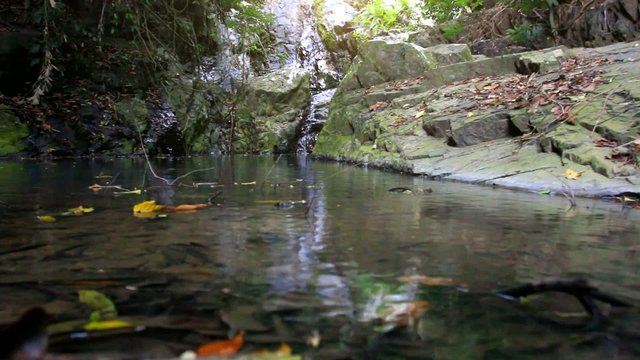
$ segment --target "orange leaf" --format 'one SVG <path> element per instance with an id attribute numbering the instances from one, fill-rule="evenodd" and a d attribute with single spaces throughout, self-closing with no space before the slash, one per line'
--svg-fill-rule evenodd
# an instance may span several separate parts
<path id="1" fill-rule="evenodd" d="M 209 342 L 202 345 L 197 349 L 197 356 L 224 356 L 233 355 L 237 353 L 243 345 L 244 341 L 244 331 L 240 331 L 233 339 L 229 340 L 225 340 Z"/>
<path id="2" fill-rule="evenodd" d="M 208 206 L 207 204 L 181 204 L 183 205 L 178 205 L 174 207 L 168 207 L 167 210 L 175 212 L 183 212 L 194 211 L 198 209 L 204 208 Z"/>

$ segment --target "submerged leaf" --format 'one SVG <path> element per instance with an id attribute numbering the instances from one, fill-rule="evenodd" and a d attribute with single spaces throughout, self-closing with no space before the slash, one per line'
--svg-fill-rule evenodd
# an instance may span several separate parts
<path id="1" fill-rule="evenodd" d="M 244 344 L 244 331 L 240 331 L 234 338 L 229 340 L 225 340 L 215 341 L 203 344 L 197 350 L 197 355 L 200 356 L 227 356 L 236 354 Z"/>
<path id="2" fill-rule="evenodd" d="M 199 204 L 187 204 L 179 205 L 172 207 L 167 207 L 168 212 L 169 211 L 178 212 L 183 212 L 194 211 L 203 208 L 207 207 L 210 205 L 201 203 Z"/>
<path id="3" fill-rule="evenodd" d="M 417 300 L 411 302 L 395 304 L 392 304 L 386 307 L 381 313 L 382 320 L 386 323 L 392 323 L 399 326 L 403 326 L 420 317 L 430 308 L 431 304 L 430 302 L 423 300 Z"/>
<path id="4" fill-rule="evenodd" d="M 581 176 L 582 172 L 578 172 L 574 170 L 570 169 L 567 169 L 565 172 L 565 178 L 571 180 L 576 180 Z"/>
<path id="5" fill-rule="evenodd" d="M 52 216 L 48 215 L 44 215 L 42 216 L 37 216 L 37 219 L 44 222 L 55 222 L 56 220 L 56 218 Z"/>
<path id="6" fill-rule="evenodd" d="M 114 330 L 113 329 L 131 328 L 138 326 L 133 323 L 121 320 L 107 320 L 103 321 L 92 321 L 84 325 L 84 330 L 89 331 Z"/>
<path id="7" fill-rule="evenodd" d="M 114 195 L 130 195 L 128 194 L 140 195 L 142 194 L 142 190 L 140 189 L 135 189 L 137 190 L 125 191 L 119 192 L 115 192 Z"/>
<path id="8" fill-rule="evenodd" d="M 162 205 L 157 205 L 155 201 L 145 201 L 134 205 L 133 210 L 134 213 L 151 213 L 159 211 L 163 209 L 165 207 Z"/>
<path id="9" fill-rule="evenodd" d="M 106 296 L 98 291 L 92 290 L 79 290 L 78 293 L 80 302 L 88 306 L 95 311 L 91 313 L 91 321 L 99 321 L 105 319 L 112 318 L 117 316 L 117 311 L 115 306 L 111 300 Z"/>
<path id="10" fill-rule="evenodd" d="M 71 208 L 67 210 L 69 214 L 78 216 L 83 215 L 87 213 L 90 213 L 94 211 L 94 208 L 90 207 L 91 208 L 84 208 L 81 204 L 80 206 L 73 208 Z"/>
<path id="11" fill-rule="evenodd" d="M 401 282 L 416 282 L 424 285 L 431 286 L 455 286 L 460 284 L 454 280 L 450 278 L 438 277 L 433 277 L 422 275 L 411 275 L 409 276 L 402 276 L 397 279 Z"/>

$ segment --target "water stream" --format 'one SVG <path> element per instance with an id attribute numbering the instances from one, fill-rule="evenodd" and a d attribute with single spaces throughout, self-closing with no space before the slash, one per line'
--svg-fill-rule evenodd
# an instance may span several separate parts
<path id="1" fill-rule="evenodd" d="M 606 310 L 612 324 L 596 332 L 580 327 L 588 321 L 576 300 L 567 296 L 537 296 L 520 305 L 498 298 L 493 291 L 545 278 L 585 277 L 604 291 L 636 304 L 640 303 L 638 240 L 640 213 L 616 203 L 583 199 L 570 211 L 566 199 L 453 183 L 434 182 L 414 177 L 284 156 L 268 157 L 154 159 L 157 175 L 172 178 L 202 168 L 170 187 L 146 171 L 143 159 L 0 163 L 0 323 L 12 320 L 31 306 L 43 306 L 54 315 L 53 322 L 87 319 L 91 310 L 78 303 L 77 290 L 96 289 L 113 300 L 120 316 L 145 326 L 145 331 L 74 338 L 62 335 L 52 339 L 51 351 L 55 354 L 141 358 L 172 357 L 212 339 L 226 338 L 230 328 L 246 330 L 245 354 L 262 348 L 275 349 L 285 340 L 296 353 L 323 359 L 598 359 L 606 358 L 629 359 L 640 357 L 640 317 L 636 309 Z M 190 213 L 174 213 L 152 220 L 132 216 L 132 205 L 151 198 L 163 204 L 201 203 L 213 198 L 214 206 Z M 389 306 L 419 302 L 429 309 L 406 322 L 391 322 L 391 328 L 381 328 Z M 112 188 L 93 192 L 87 187 L 94 183 L 144 189 L 143 195 L 115 195 Z M 58 214 L 79 204 L 96 210 L 83 216 L 62 217 Z M 440 280 L 440 284 L 406 283 L 401 277 L 420 276 Z M 307 337 L 317 330 L 322 340 L 317 350 L 306 344 Z M 59 219 L 52 223 L 36 220 L 38 215 L 54 215 Z M 409 188 L 404 192 L 388 191 L 398 187 Z"/>

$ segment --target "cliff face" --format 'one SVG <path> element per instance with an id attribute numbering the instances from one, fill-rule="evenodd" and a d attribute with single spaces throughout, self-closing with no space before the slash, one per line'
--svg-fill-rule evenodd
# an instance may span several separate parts
<path id="1" fill-rule="evenodd" d="M 398 64 L 410 64 L 403 57 L 411 56 L 409 51 L 398 51 L 399 45 L 394 42 L 376 42 L 377 57 L 359 56 L 332 100 L 327 122 L 312 153 L 320 157 L 390 168 L 431 177 L 538 191 L 564 192 L 582 195 L 611 195 L 626 192 L 640 192 L 640 122 L 637 117 L 640 112 L 640 69 L 636 62 L 640 57 L 639 43 L 625 43 L 590 49 L 551 48 L 546 50 L 488 58 L 479 55 L 469 61 L 463 46 L 421 48 L 413 43 L 410 48 L 418 53 L 433 54 L 437 49 L 439 61 L 431 62 L 429 70 L 419 64 L 398 74 Z"/>

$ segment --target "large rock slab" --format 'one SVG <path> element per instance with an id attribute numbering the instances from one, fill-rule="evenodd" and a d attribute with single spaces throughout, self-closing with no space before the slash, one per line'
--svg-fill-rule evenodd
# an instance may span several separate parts
<path id="1" fill-rule="evenodd" d="M 536 191 L 547 191 L 585 196 L 612 195 L 628 192 L 640 193 L 638 162 L 640 150 L 630 144 L 640 137 L 640 69 L 633 59 L 640 58 L 640 45 L 629 43 L 594 49 L 571 49 L 559 48 L 459 62 L 434 68 L 419 75 L 385 82 L 364 88 L 340 86 L 330 105 L 329 117 L 313 150 L 316 156 L 388 168 L 430 177 Z M 582 175 L 575 180 L 564 177 L 568 168 Z M 541 94 L 555 94 L 546 103 L 536 96 Z M 579 58 L 563 64 L 571 55 Z M 612 61 L 602 61 L 603 56 Z"/>

